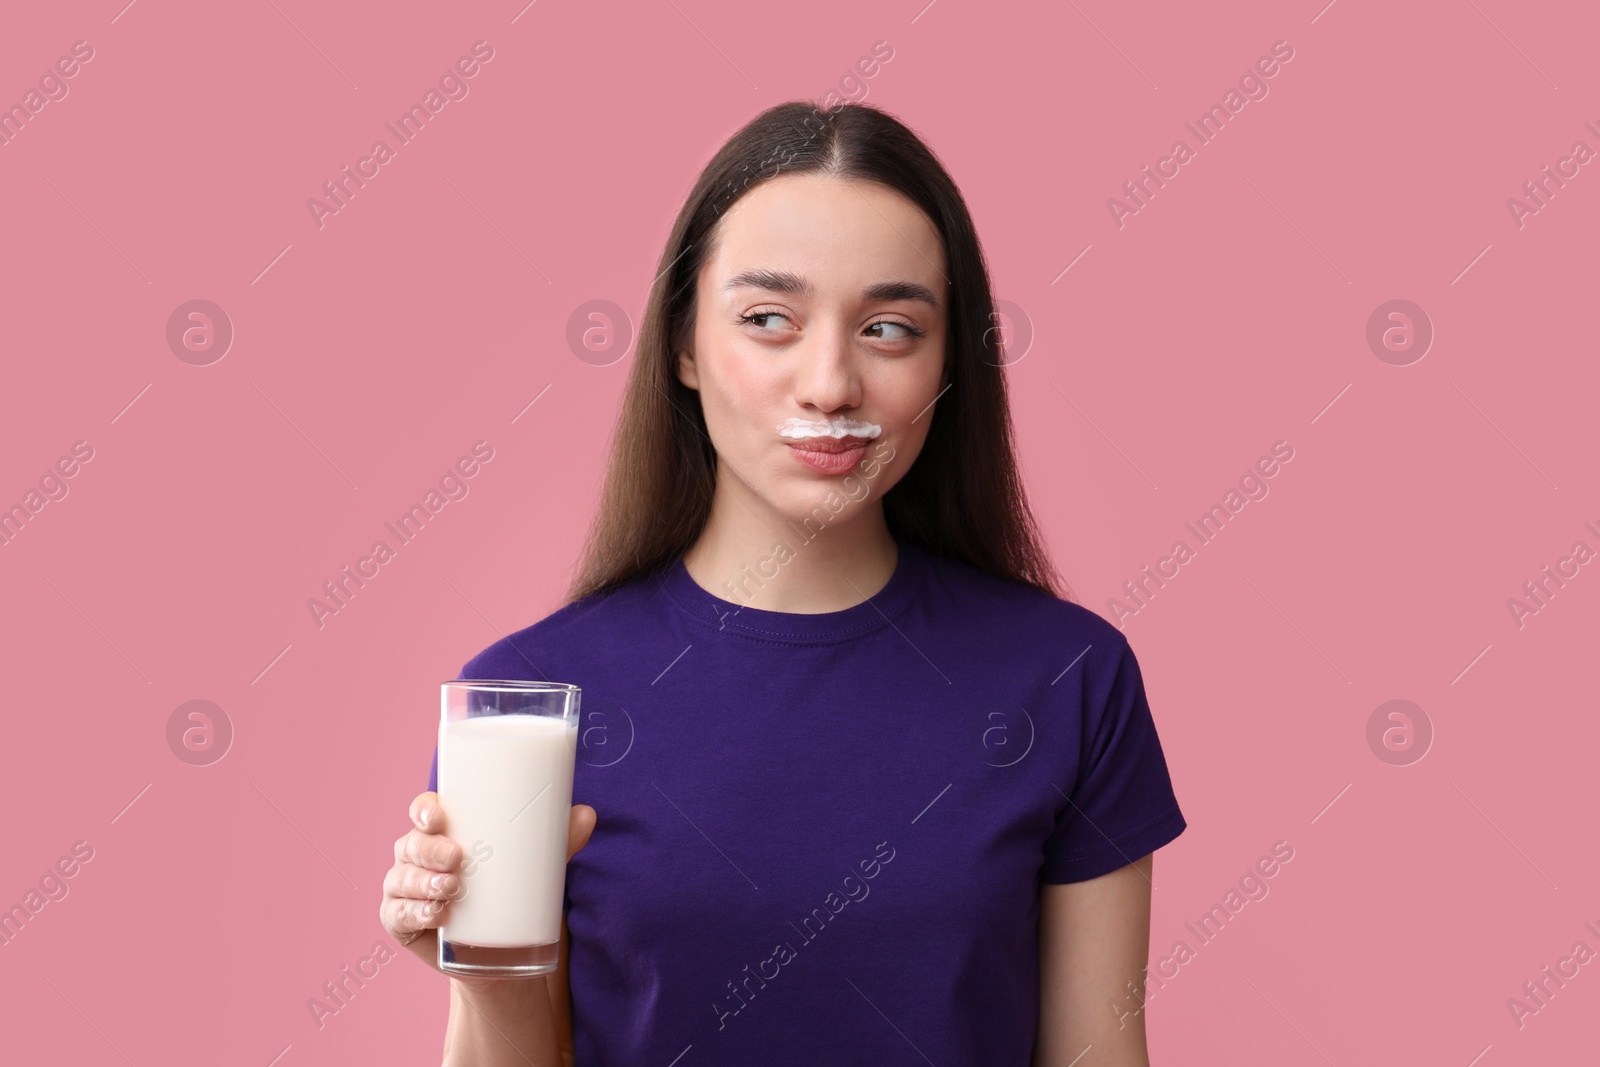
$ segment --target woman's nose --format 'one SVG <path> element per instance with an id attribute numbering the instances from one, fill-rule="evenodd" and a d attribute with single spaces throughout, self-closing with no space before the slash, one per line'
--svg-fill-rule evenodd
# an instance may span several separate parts
<path id="1" fill-rule="evenodd" d="M 861 400 L 861 385 L 856 355 L 847 337 L 831 333 L 819 337 L 801 352 L 795 382 L 795 399 L 799 404 L 827 412 L 841 408 L 858 406 Z"/>

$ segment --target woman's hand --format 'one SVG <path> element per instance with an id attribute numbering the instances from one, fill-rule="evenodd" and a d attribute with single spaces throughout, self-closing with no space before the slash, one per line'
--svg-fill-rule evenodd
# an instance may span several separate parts
<path id="1" fill-rule="evenodd" d="M 411 803 L 409 813 L 413 828 L 395 842 L 395 862 L 385 878 L 379 918 L 388 933 L 432 968 L 437 969 L 437 932 L 446 904 L 460 894 L 463 882 L 458 870 L 465 855 L 462 845 L 447 836 L 444 812 L 436 792 L 422 792 Z M 586 845 L 597 821 L 595 809 L 588 805 L 573 804 L 569 821 L 568 860 Z"/>

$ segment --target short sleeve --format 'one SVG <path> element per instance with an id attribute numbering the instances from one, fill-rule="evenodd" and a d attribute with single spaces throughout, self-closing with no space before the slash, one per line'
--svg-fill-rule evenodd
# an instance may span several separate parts
<path id="1" fill-rule="evenodd" d="M 1187 825 L 1174 794 L 1166 761 L 1149 707 L 1140 669 L 1132 649 L 1125 642 L 1108 690 L 1092 683 L 1085 689 L 1079 769 L 1071 793 L 1059 810 L 1055 828 L 1045 845 L 1041 880 L 1047 884 L 1089 880 L 1129 864 L 1178 837 Z"/>

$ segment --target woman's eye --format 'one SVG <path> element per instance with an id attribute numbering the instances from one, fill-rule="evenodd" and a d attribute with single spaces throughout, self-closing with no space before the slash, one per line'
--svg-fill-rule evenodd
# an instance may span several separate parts
<path id="1" fill-rule="evenodd" d="M 879 339 L 894 341 L 905 340 L 909 338 L 923 336 L 923 331 L 909 325 L 889 320 L 873 323 L 868 329 L 883 327 L 902 332 L 898 334 L 879 334 Z"/>
<path id="2" fill-rule="evenodd" d="M 758 312 L 750 314 L 739 316 L 739 323 L 748 323 L 757 324 L 760 329 L 767 330 L 775 328 L 764 325 L 761 325 L 761 320 L 774 319 L 780 319 L 785 318 L 780 313 L 772 312 Z"/>
<path id="3" fill-rule="evenodd" d="M 925 331 L 909 324 L 891 320 L 882 320 L 867 326 L 868 330 L 882 329 L 889 332 L 881 332 L 875 335 L 876 339 L 888 341 L 901 341 L 924 336 Z M 779 332 L 782 328 L 782 323 L 788 322 L 788 317 L 782 313 L 773 311 L 758 311 L 736 317 L 738 323 L 752 325 L 762 332 Z M 770 320 L 777 320 L 777 325 L 773 324 Z"/>

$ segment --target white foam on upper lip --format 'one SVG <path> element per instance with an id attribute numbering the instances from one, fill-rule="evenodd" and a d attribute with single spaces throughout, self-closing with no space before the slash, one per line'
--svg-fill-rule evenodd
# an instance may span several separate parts
<path id="1" fill-rule="evenodd" d="M 791 418 L 776 428 L 780 437 L 799 439 L 814 437 L 828 437 L 840 439 L 846 436 L 856 436 L 871 439 L 880 435 L 883 429 L 877 424 L 845 418 L 832 423 L 825 420 L 816 421 Z"/>

